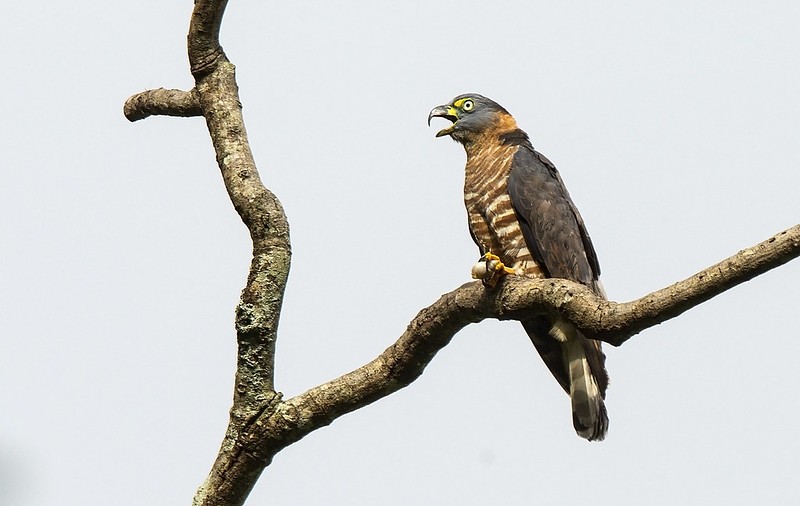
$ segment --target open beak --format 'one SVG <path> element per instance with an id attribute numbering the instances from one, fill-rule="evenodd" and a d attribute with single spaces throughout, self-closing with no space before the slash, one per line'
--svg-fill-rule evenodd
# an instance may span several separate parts
<path id="1" fill-rule="evenodd" d="M 437 132 L 436 137 L 439 137 L 452 134 L 455 129 L 455 124 L 458 119 L 457 112 L 451 105 L 442 105 L 436 107 L 430 111 L 428 118 L 428 125 L 430 126 L 431 119 L 434 117 L 441 117 L 450 120 L 453 124 Z"/>

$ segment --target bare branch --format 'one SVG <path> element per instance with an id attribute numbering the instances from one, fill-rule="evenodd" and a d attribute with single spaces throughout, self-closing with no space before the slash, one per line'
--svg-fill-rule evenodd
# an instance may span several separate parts
<path id="1" fill-rule="evenodd" d="M 244 452 L 241 442 L 250 423 L 273 409 L 281 397 L 274 390 L 274 358 L 278 324 L 291 257 L 288 223 L 279 200 L 261 182 L 247 139 L 235 77 L 235 68 L 228 60 L 219 44 L 219 32 L 226 0 L 196 0 L 188 33 L 188 54 L 196 85 L 190 96 L 157 90 L 135 96 L 128 100 L 125 111 L 129 119 L 139 119 L 155 112 L 176 111 L 175 96 L 185 103 L 193 99 L 192 111 L 203 112 L 226 188 L 233 204 L 250 233 L 253 243 L 253 256 L 249 275 L 236 312 L 238 351 L 233 405 L 227 430 L 217 458 L 208 477 L 195 496 L 193 504 L 242 504 L 265 465 L 260 460 Z"/>
<path id="2" fill-rule="evenodd" d="M 125 102 L 123 111 L 126 118 L 132 122 L 140 120 L 155 115 L 161 115 L 183 117 L 201 116 L 202 112 L 196 91 L 193 89 L 189 91 L 159 88 L 154 90 L 148 90 L 132 96 Z"/>
<path id="3" fill-rule="evenodd" d="M 191 19 L 187 39 L 188 53 L 192 74 L 197 78 L 212 70 L 218 59 L 225 56 L 219 42 L 219 34 L 224 13 L 228 0 L 196 0 Z"/>
<path id="4" fill-rule="evenodd" d="M 643 330 L 674 317 L 720 293 L 800 255 L 800 224 L 674 285 L 631 302 L 617 303 L 600 299 L 583 285 L 560 279 L 530 279 L 512 276 L 504 280 L 492 291 L 475 281 L 446 294 L 429 307 L 419 312 L 399 339 L 370 363 L 286 401 L 274 389 L 274 358 L 278 323 L 291 257 L 288 223 L 278 198 L 262 184 L 248 143 L 234 70 L 219 44 L 219 31 L 227 0 L 196 0 L 188 34 L 188 54 L 196 85 L 191 91 L 157 89 L 138 94 L 126 101 L 124 112 L 131 122 L 155 114 L 205 117 L 225 185 L 233 204 L 250 233 L 254 245 L 250 271 L 236 314 L 238 353 L 233 403 L 229 424 L 216 461 L 194 499 L 194 505 L 242 505 L 261 473 L 277 452 L 337 418 L 403 388 L 419 377 L 438 351 L 464 326 L 487 318 L 520 320 L 536 314 L 559 312 L 572 321 L 590 337 L 618 345 Z"/>
<path id="5" fill-rule="evenodd" d="M 752 247 L 746 249 L 684 280 L 631 302 L 620 304 L 608 302 L 608 306 L 598 305 L 597 310 L 588 305 L 563 311 L 567 317 L 573 320 L 591 336 L 617 346 L 643 330 L 673 318 L 723 292 L 800 256 L 800 225 L 796 225 Z"/>
<path id="6" fill-rule="evenodd" d="M 599 298 L 588 288 L 578 283 L 559 279 L 531 279 L 511 276 L 493 290 L 488 290 L 479 282 L 468 283 L 442 297 L 415 317 L 401 337 L 378 357 L 362 367 L 277 405 L 275 411 L 265 413 L 246 435 L 245 445 L 267 465 L 275 453 L 315 430 L 328 425 L 340 416 L 369 404 L 406 386 L 419 377 L 438 351 L 448 344 L 455 334 L 466 325 L 490 318 L 505 320 L 525 318 L 537 313 L 558 311 L 567 316 L 590 336 L 617 345 L 643 330 L 672 318 L 724 291 L 800 256 L 800 224 L 696 274 L 690 278 L 631 302 L 621 304 Z"/>

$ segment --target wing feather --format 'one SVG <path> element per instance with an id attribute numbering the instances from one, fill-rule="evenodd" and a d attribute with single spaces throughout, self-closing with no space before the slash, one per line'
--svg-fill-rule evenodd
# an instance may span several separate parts
<path id="1" fill-rule="evenodd" d="M 564 278 L 583 283 L 595 290 L 599 295 L 603 295 L 598 279 L 600 270 L 595 251 L 583 221 L 555 167 L 549 160 L 529 146 L 521 146 L 514 157 L 508 181 L 508 192 L 527 246 L 534 258 L 550 277 Z M 554 356 L 561 349 L 547 336 L 546 329 L 553 322 L 532 320 L 523 322 L 534 344 L 551 371 L 565 389 L 569 381 L 563 360 Z M 582 342 L 591 368 L 594 373 L 603 396 L 608 384 L 608 375 L 604 367 L 605 357 L 599 341 L 584 338 Z"/>
<path id="2" fill-rule="evenodd" d="M 508 192 L 522 230 L 526 244 L 537 262 L 545 269 L 550 277 L 570 279 L 594 287 L 600 274 L 599 262 L 590 238 L 582 219 L 554 165 L 546 158 L 531 147 L 521 145 L 514 157 L 508 181 Z"/>

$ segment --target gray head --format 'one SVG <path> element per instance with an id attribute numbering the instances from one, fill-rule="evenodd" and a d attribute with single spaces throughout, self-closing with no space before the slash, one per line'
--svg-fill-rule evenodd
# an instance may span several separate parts
<path id="1" fill-rule="evenodd" d="M 441 117 L 451 121 L 452 125 L 439 131 L 435 137 L 439 137 L 449 135 L 454 139 L 464 144 L 490 130 L 498 129 L 503 130 L 513 130 L 517 128 L 515 120 L 503 107 L 490 99 L 476 93 L 468 93 L 457 96 L 447 104 L 435 107 L 428 115 L 428 125 L 433 117 Z"/>

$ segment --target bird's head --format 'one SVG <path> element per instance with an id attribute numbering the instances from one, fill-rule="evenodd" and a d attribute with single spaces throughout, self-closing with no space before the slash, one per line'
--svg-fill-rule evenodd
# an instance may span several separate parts
<path id="1" fill-rule="evenodd" d="M 487 132 L 496 130 L 500 133 L 517 129 L 516 123 L 511 115 L 501 106 L 492 100 L 478 94 L 471 93 L 457 96 L 447 104 L 435 107 L 429 114 L 428 119 L 429 126 L 432 118 L 441 117 L 451 121 L 453 124 L 437 132 L 436 137 L 449 136 L 462 144 L 466 144 L 474 140 Z"/>

